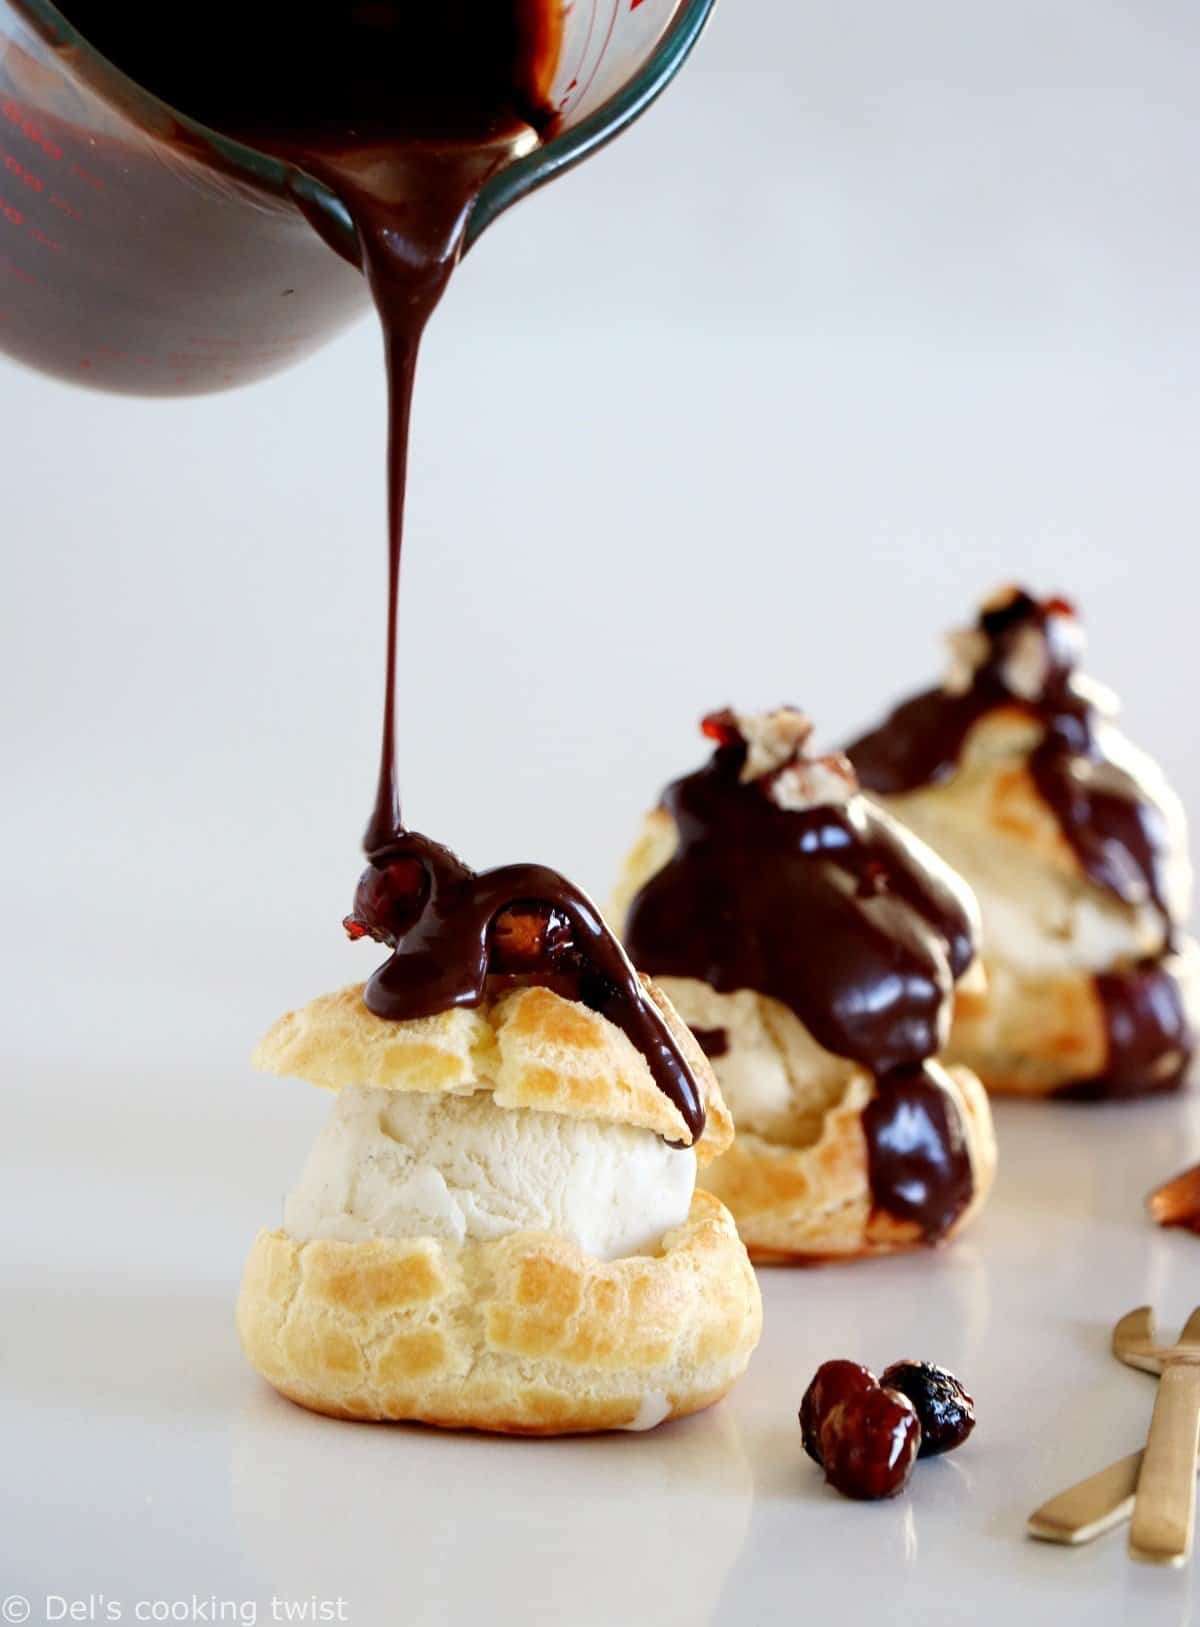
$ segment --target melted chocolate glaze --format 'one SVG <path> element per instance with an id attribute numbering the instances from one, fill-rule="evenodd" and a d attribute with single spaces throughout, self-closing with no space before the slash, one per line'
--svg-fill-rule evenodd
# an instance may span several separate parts
<path id="1" fill-rule="evenodd" d="M 377 794 L 364 841 L 370 864 L 348 925 L 354 937 L 370 933 L 392 944 L 395 953 L 368 983 L 366 1002 L 377 1014 L 400 1021 L 480 1001 L 497 969 L 493 930 L 497 917 L 516 903 L 557 922 L 519 974 L 565 989 L 611 1018 L 645 1055 L 657 1083 L 677 1106 L 694 1138 L 703 1130 L 704 1109 L 694 1080 L 661 1015 L 590 901 L 558 874 L 538 866 L 514 866 L 478 875 L 444 848 L 403 825 L 396 769 L 396 650 L 410 411 L 420 340 L 458 259 L 469 214 L 485 183 L 516 152 L 551 129 L 555 113 L 546 100 L 560 48 L 562 11 L 556 0 L 442 0 L 420 6 L 397 0 L 325 0 L 305 29 L 291 0 L 260 0 L 252 6 L 217 0 L 183 45 L 176 21 L 161 4 L 114 7 L 104 0 L 74 0 L 71 19 L 124 70 L 191 117 L 273 153 L 323 181 L 345 205 L 357 229 L 361 267 L 368 278 L 384 331 L 390 402 L 388 630 L 383 727 Z"/>
<path id="2" fill-rule="evenodd" d="M 948 1028 L 953 984 L 972 961 L 976 947 L 969 895 L 930 871 L 911 838 L 862 799 L 793 812 L 775 805 L 767 781 L 740 782 L 748 748 L 710 718 L 705 729 L 721 741 L 708 764 L 668 787 L 663 800 L 676 825 L 679 846 L 669 863 L 646 883 L 632 904 L 624 936 L 634 963 L 649 974 L 697 979 L 726 994 L 749 988 L 789 1006 L 821 1045 L 870 1069 L 879 1085 L 872 1112 L 865 1117 L 875 1204 L 893 1214 L 917 1220 L 928 1238 L 940 1236 L 967 1205 L 973 1186 L 970 1162 L 953 1100 L 924 1064 L 942 1048 Z"/>
<path id="3" fill-rule="evenodd" d="M 1043 738 L 1031 756 L 1030 767 L 1037 787 L 1089 877 L 1127 904 L 1153 903 L 1170 926 L 1164 875 L 1169 856 L 1165 819 L 1150 790 L 1113 754 L 1112 736 L 1087 689 L 1077 681 L 1070 651 L 1062 648 L 1061 621 L 1073 613 L 1064 600 L 1040 603 L 1022 591 L 1004 608 L 983 613 L 978 626 L 988 639 L 988 654 L 965 693 L 953 694 L 942 688 L 930 689 L 898 707 L 881 726 L 846 748 L 864 789 L 890 796 L 947 780 L 956 772 L 968 732 L 990 712 L 1000 709 L 1021 711 L 1043 727 Z M 1003 674 L 1016 635 L 1032 627 L 1047 639 L 1050 667 L 1042 694 L 1033 700 L 1014 694 Z"/>
<path id="4" fill-rule="evenodd" d="M 709 1028 L 692 1027 L 691 1031 L 701 1049 L 710 1060 L 718 1059 L 728 1054 L 729 1048 L 728 1030 L 723 1027 Z"/>
<path id="5" fill-rule="evenodd" d="M 486 995 L 518 981 L 535 981 L 581 1002 L 613 1021 L 643 1054 L 658 1085 L 678 1109 L 694 1141 L 703 1131 L 706 1113 L 694 1078 L 660 1011 L 646 995 L 634 967 L 588 897 L 551 869 L 517 864 L 477 874 L 443 846 L 408 831 L 372 855 L 346 925 L 352 937 L 370 935 L 393 946 L 393 955 L 367 982 L 365 1002 L 376 1015 L 393 1020 L 411 1020 L 482 1002 Z M 538 929 L 512 949 L 497 929 L 504 916 L 534 921 Z"/>
<path id="6" fill-rule="evenodd" d="M 915 1221 L 930 1238 L 943 1235 L 968 1206 L 974 1193 L 974 1179 L 963 1126 L 956 1105 L 935 1076 L 925 1067 L 894 1071 L 863 1111 L 863 1127 L 867 1142 L 871 1188 L 881 1206 L 897 1218 Z"/>
<path id="7" fill-rule="evenodd" d="M 1167 956 L 1096 976 L 1095 983 L 1104 1013 L 1107 1038 L 1107 1060 L 1104 1074 L 1097 1079 L 1076 1082 L 1055 1092 L 1060 1098 L 1087 1101 L 1161 1093 L 1177 1089 L 1185 1082 L 1197 1037 L 1188 1014 L 1181 984 L 1174 971 L 1174 956 Z"/>
<path id="8" fill-rule="evenodd" d="M 1075 644 L 1063 634 L 1075 612 L 1065 600 L 1039 601 L 1019 590 L 1008 602 L 980 615 L 979 630 L 987 639 L 987 654 L 965 694 L 933 688 L 900 705 L 881 726 L 846 748 L 865 789 L 891 796 L 948 780 L 956 771 L 968 732 L 992 710 L 1019 710 L 1041 725 L 1044 734 L 1028 760 L 1032 779 L 1087 876 L 1128 906 L 1154 905 L 1163 921 L 1169 949 L 1175 935 L 1165 877 L 1171 856 L 1167 819 L 1154 794 L 1121 759 L 1120 743 L 1074 670 Z M 1109 1057 L 1103 1078 L 1069 1086 L 1064 1094 L 1091 1099 L 1175 1088 L 1183 1079 L 1196 1041 L 1169 957 L 1096 978 L 1109 1038 Z M 1045 637 L 1048 657 L 1046 683 L 1036 700 L 1014 694 L 1004 676 L 1015 638 L 1031 627 Z"/>
<path id="9" fill-rule="evenodd" d="M 719 745 L 708 765 L 668 787 L 663 800 L 677 827 L 679 844 L 671 861 L 647 882 L 632 904 L 624 938 L 635 964 L 653 974 L 699 979 L 723 994 L 749 988 L 789 1006 L 824 1048 L 880 1072 L 919 1064 L 937 1053 L 944 1039 L 952 986 L 974 955 L 972 916 L 963 895 L 927 869 L 911 838 L 862 799 L 795 812 L 779 808 L 757 784 L 739 782 L 747 748 Z"/>

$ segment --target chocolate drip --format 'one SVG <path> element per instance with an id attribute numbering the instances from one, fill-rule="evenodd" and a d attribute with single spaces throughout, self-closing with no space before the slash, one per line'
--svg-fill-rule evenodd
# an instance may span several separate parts
<path id="1" fill-rule="evenodd" d="M 728 1054 L 729 1048 L 728 1030 L 723 1027 L 709 1028 L 700 1028 L 692 1026 L 691 1031 L 697 1043 L 706 1056 L 711 1060 L 718 1059 Z"/>
<path id="2" fill-rule="evenodd" d="M 842 806 L 819 806 L 797 812 L 780 808 L 755 784 L 740 784 L 745 745 L 719 746 L 707 766 L 669 786 L 663 800 L 678 829 L 679 845 L 671 861 L 647 882 L 632 904 L 624 938 L 635 964 L 653 974 L 699 979 L 723 994 L 749 988 L 789 1006 L 824 1048 L 880 1072 L 919 1064 L 936 1053 L 944 1040 L 952 985 L 974 958 L 972 914 L 963 894 L 928 869 L 912 838 L 859 797 Z"/>
<path id="3" fill-rule="evenodd" d="M 924 1064 L 942 1048 L 948 1027 L 953 986 L 975 954 L 973 915 L 967 890 L 931 871 L 913 839 L 861 798 L 795 811 L 776 805 L 768 781 L 742 782 L 747 743 L 707 723 L 721 741 L 708 764 L 670 786 L 663 799 L 679 834 L 674 857 L 640 890 L 631 907 L 624 937 L 635 965 L 652 975 L 698 979 L 724 994 L 751 988 L 788 1006 L 825 1049 L 868 1067 L 878 1081 L 878 1105 L 864 1124 L 870 1143 L 874 1201 L 888 1212 L 917 1220 L 929 1238 L 940 1236 L 968 1202 L 973 1185 L 970 1164 L 952 1100 Z M 940 1159 L 931 1149 L 943 1130 Z"/>
<path id="4" fill-rule="evenodd" d="M 1095 713 L 1086 709 L 1072 717 L 1062 714 L 1046 720 L 1046 733 L 1029 760 L 1034 781 L 1089 878 L 1128 905 L 1154 904 L 1164 924 L 1168 942 L 1174 931 L 1167 894 L 1166 871 L 1170 856 L 1170 841 L 1165 815 L 1142 783 L 1108 753 Z"/>
<path id="5" fill-rule="evenodd" d="M 863 1127 L 867 1142 L 871 1188 L 882 1208 L 899 1219 L 915 1221 L 929 1238 L 943 1235 L 967 1208 L 974 1194 L 974 1179 L 963 1126 L 955 1103 L 928 1067 L 894 1071 L 863 1111 Z"/>
<path id="6" fill-rule="evenodd" d="M 446 848 L 417 833 L 405 833 L 373 855 L 359 886 L 347 929 L 354 938 L 368 934 L 392 946 L 393 956 L 368 981 L 365 997 L 368 1008 L 385 1019 L 407 1021 L 482 1002 L 487 994 L 521 981 L 544 984 L 600 1013 L 618 1026 L 644 1056 L 657 1085 L 678 1109 L 694 1141 L 703 1132 L 706 1112 L 693 1076 L 660 1011 L 645 993 L 636 970 L 588 897 L 557 873 L 539 865 L 513 865 L 481 873 L 474 872 Z"/>
<path id="7" fill-rule="evenodd" d="M 1189 1018 L 1173 955 L 1096 976 L 1095 983 L 1104 1014 L 1107 1039 L 1107 1059 L 1104 1074 L 1096 1079 L 1076 1082 L 1055 1092 L 1061 1098 L 1085 1101 L 1163 1093 L 1180 1087 L 1188 1071 L 1197 1036 Z"/>
<path id="8" fill-rule="evenodd" d="M 1103 1077 L 1069 1086 L 1062 1094 L 1085 1100 L 1173 1089 L 1182 1081 L 1196 1043 L 1174 968 L 1175 925 L 1167 881 L 1172 854 L 1168 818 L 1155 793 L 1124 758 L 1123 744 L 1075 670 L 1079 640 L 1070 636 L 1074 613 L 1066 600 L 1039 601 L 1019 590 L 1004 603 L 981 614 L 977 630 L 985 646 L 969 687 L 962 694 L 934 688 L 900 705 L 880 727 L 846 748 L 865 789 L 892 796 L 947 781 L 956 772 L 969 731 L 993 710 L 1016 710 L 1042 726 L 1042 737 L 1029 756 L 1029 768 L 1034 784 L 1089 879 L 1129 907 L 1154 906 L 1163 924 L 1167 956 L 1098 977 L 1095 985 L 1105 1014 L 1109 1053 Z M 1006 674 L 1018 636 L 1032 632 L 1046 641 L 1045 682 L 1033 697 L 1015 693 Z"/>
<path id="9" fill-rule="evenodd" d="M 371 851 L 402 832 L 395 774 L 395 660 L 401 544 L 411 400 L 420 339 L 460 254 L 465 225 L 481 190 L 496 170 L 547 132 L 556 117 L 547 100 L 561 45 L 562 11 L 556 0 L 444 0 L 418 5 L 399 0 L 327 0 L 306 10 L 290 0 L 210 0 L 202 26 L 183 32 L 171 8 L 155 3 L 112 5 L 110 0 L 71 0 L 70 19 L 94 46 L 145 87 L 189 117 L 285 161 L 325 184 L 344 205 L 357 231 L 359 264 L 367 276 L 384 331 L 390 404 L 389 503 L 390 571 L 387 676 L 380 785 L 366 844 Z M 295 195 L 323 236 L 329 229 L 297 184 Z M 181 148 L 198 139 L 180 125 L 171 136 Z"/>
<path id="10" fill-rule="evenodd" d="M 1119 747 L 1089 691 L 1074 673 L 1074 647 L 1063 638 L 1061 626 L 1074 613 L 1063 599 L 1040 603 L 1022 591 L 1002 607 L 982 613 L 977 631 L 988 641 L 986 655 L 963 694 L 935 687 L 899 706 L 882 725 L 846 748 L 865 790 L 893 796 L 946 781 L 956 772 L 969 731 L 993 710 L 1016 710 L 1043 727 L 1043 737 L 1029 759 L 1034 781 L 1089 878 L 1128 905 L 1153 904 L 1171 929 L 1165 877 L 1170 856 L 1165 817 L 1152 792 L 1120 758 Z M 1033 629 L 1047 641 L 1047 674 L 1040 692 L 1033 698 L 1015 693 L 1004 673 L 1018 635 Z"/>

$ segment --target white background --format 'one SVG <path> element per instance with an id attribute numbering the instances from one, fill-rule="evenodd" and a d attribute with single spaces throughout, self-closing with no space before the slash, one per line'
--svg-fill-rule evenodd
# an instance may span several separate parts
<path id="1" fill-rule="evenodd" d="M 611 149 L 502 220 L 466 261 L 428 338 L 418 387 L 404 606 L 401 722 L 408 815 L 480 865 L 524 858 L 556 864 L 602 895 L 643 805 L 701 753 L 694 720 L 711 705 L 799 702 L 833 742 L 935 673 L 942 636 L 993 583 L 1017 577 L 1079 598 L 1091 632 L 1094 671 L 1123 694 L 1129 729 L 1200 802 L 1196 665 L 1200 13 L 1184 0 L 908 0 L 725 0 L 695 59 L 653 113 Z M 257 1221 L 269 1221 L 322 1108 L 309 1092 L 253 1082 L 243 1057 L 275 1014 L 373 963 L 341 941 L 374 774 L 383 651 L 383 391 L 376 333 L 368 323 L 296 373 L 227 398 L 147 403 L 86 395 L 3 364 L 0 430 L 2 856 L 0 959 L 14 1289 L 41 1305 L 5 1398 L 26 1421 L 22 1524 L 72 1510 L 129 1593 L 145 1543 L 180 1540 L 174 1517 L 142 1527 L 132 1512 L 193 1473 L 167 1455 L 145 1493 L 114 1463 L 163 1441 L 162 1421 L 211 1446 L 237 1408 L 265 1408 L 227 1333 L 240 1256 Z M 1154 1280 L 1180 1314 L 1199 1260 L 1193 1240 L 1144 1237 L 1132 1186 L 1170 1173 L 1196 1141 L 1187 1111 L 1168 1106 L 1103 1117 L 1110 1151 L 1136 1131 L 1144 1162 L 1113 1210 L 1097 1176 L 1071 1224 L 1096 1211 L 1135 1295 L 1149 1254 L 1184 1273 Z M 1073 1233 L 1048 1311 L 1066 1368 L 1082 1341 L 1105 1379 L 1103 1323 L 1128 1307 Z M 857 1327 L 859 1295 L 886 1279 L 880 1308 L 950 1268 L 915 1262 L 890 1276 L 796 1278 L 771 1291 Z M 981 1229 L 969 1271 L 1012 1268 L 1006 1326 L 1019 1319 L 1030 1178 L 1014 1169 L 997 1199 L 992 1268 Z M 1002 1513 L 951 1509 L 945 1532 L 986 1530 L 997 1575 L 1016 1556 L 1025 1484 L 1014 1454 Z M 796 1368 L 772 1368 L 781 1430 L 813 1364 L 843 1341 L 837 1327 L 796 1337 Z M 187 1512 L 201 1550 L 229 1539 L 220 1493 Z M 1150 1595 L 1128 1593 L 1117 1545 L 1104 1562 L 1134 1620 Z M 1067 1478 L 1099 1464 L 1080 1418 Z M 795 1574 L 779 1579 L 790 1611 L 802 1598 L 800 1510 Z M 1142 1411 L 1105 1435 L 1105 1446 L 1134 1445 Z M 1185 1619 L 1189 1594 L 1165 1590 L 1162 1621 Z M 1045 1134 L 1079 1148 L 1078 1117 Z M 54 1586 L 52 1550 L 43 1548 L 37 1580 Z M 173 1570 L 175 1587 L 217 1585 Z"/>

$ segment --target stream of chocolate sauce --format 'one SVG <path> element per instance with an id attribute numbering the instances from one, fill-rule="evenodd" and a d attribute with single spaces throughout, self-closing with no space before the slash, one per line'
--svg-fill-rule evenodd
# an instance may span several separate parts
<path id="1" fill-rule="evenodd" d="M 357 229 L 360 257 L 382 323 L 389 387 L 389 579 L 385 703 L 377 796 L 364 841 L 368 862 L 347 927 L 353 937 L 371 935 L 393 947 L 392 957 L 368 982 L 365 1001 L 377 1015 L 403 1021 L 482 1001 L 493 978 L 513 976 L 505 955 L 493 953 L 494 924 L 512 913 L 550 925 L 521 963 L 520 976 L 568 990 L 617 1024 L 645 1057 L 657 1084 L 677 1107 L 693 1140 L 704 1130 L 705 1110 L 692 1071 L 626 955 L 587 897 L 559 874 L 540 866 L 518 864 L 478 875 L 442 845 L 404 826 L 397 779 L 396 665 L 399 593 L 410 415 L 420 339 L 459 258 L 469 213 L 490 176 L 553 129 L 555 112 L 547 100 L 559 53 L 562 13 L 558 0 L 334 0 L 300 9 L 290 0 L 214 0 L 185 34 L 171 8 L 160 3 L 113 6 L 110 0 L 68 0 L 67 11 L 85 37 L 133 78 L 197 121 L 286 160 L 325 183 L 346 208 Z"/>
<path id="2" fill-rule="evenodd" d="M 646 883 L 631 906 L 624 936 L 634 963 L 649 974 L 701 980 L 723 994 L 748 988 L 788 1006 L 824 1049 L 867 1067 L 878 1083 L 864 1118 L 874 1204 L 898 1218 L 914 1220 L 929 1240 L 942 1235 L 969 1204 L 975 1183 L 957 1105 L 927 1064 L 946 1043 L 954 981 L 969 967 L 975 952 L 972 904 L 966 890 L 932 870 L 910 836 L 862 799 L 794 811 L 777 806 L 763 781 L 741 782 L 748 749 L 729 714 L 713 714 L 704 729 L 718 744 L 708 764 L 669 786 L 662 801 L 677 827 L 678 844 L 672 859 Z"/>
<path id="3" fill-rule="evenodd" d="M 1060 1094 L 1085 1100 L 1143 1094 L 1176 1088 L 1186 1075 L 1196 1041 L 1171 955 L 1175 932 L 1166 880 L 1171 855 L 1168 822 L 1152 791 L 1120 757 L 1119 743 L 1075 669 L 1077 644 L 1065 635 L 1075 611 L 1064 599 L 1039 600 L 1019 589 L 1007 601 L 981 613 L 978 624 L 988 650 L 964 693 L 933 687 L 901 705 L 876 729 L 846 748 L 864 788 L 885 795 L 898 795 L 949 779 L 955 772 L 970 730 L 994 709 L 1022 711 L 1044 729 L 1028 763 L 1036 786 L 1089 879 L 1129 906 L 1154 905 L 1164 923 L 1166 954 L 1094 979 L 1106 1026 L 1108 1056 L 1103 1076 L 1066 1087 Z M 1015 695 L 1004 677 L 1017 638 L 1031 628 L 1044 638 L 1049 663 L 1043 688 L 1035 700 Z"/>

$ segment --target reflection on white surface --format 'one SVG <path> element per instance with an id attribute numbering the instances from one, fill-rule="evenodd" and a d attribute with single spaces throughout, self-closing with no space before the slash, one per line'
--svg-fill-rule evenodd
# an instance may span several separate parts
<path id="1" fill-rule="evenodd" d="M 747 1536 L 753 1483 L 734 1412 L 725 1406 L 637 1439 L 615 1434 L 576 1441 L 507 1440 L 398 1427 L 345 1424 L 310 1415 L 259 1386 L 237 1415 L 232 1444 L 232 1505 L 242 1541 L 278 1591 L 347 1597 L 353 1621 L 485 1622 L 504 1609 L 531 1627 L 605 1627 L 631 1619 L 682 1627 L 707 1619 Z"/>

